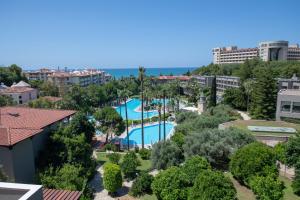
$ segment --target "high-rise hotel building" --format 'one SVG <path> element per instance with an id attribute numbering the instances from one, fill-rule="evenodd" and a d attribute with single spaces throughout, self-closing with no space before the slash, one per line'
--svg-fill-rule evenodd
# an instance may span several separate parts
<path id="1" fill-rule="evenodd" d="M 243 63 L 247 59 L 259 58 L 264 61 L 283 60 L 300 60 L 300 49 L 298 44 L 294 45 L 289 45 L 287 41 L 268 41 L 266 42 L 260 42 L 258 47 L 252 48 L 244 48 L 239 50 L 237 46 L 223 47 L 218 47 L 213 49 L 213 63 L 216 64 Z"/>

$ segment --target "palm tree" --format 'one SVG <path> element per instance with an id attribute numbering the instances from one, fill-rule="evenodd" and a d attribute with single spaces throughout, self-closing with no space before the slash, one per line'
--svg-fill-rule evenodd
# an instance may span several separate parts
<path id="1" fill-rule="evenodd" d="M 159 115 L 159 141 L 161 141 L 161 111 L 162 105 L 160 101 L 157 103 L 157 108 Z"/>
<path id="2" fill-rule="evenodd" d="M 129 131 L 128 116 L 127 101 L 128 98 L 131 94 L 131 92 L 124 87 L 124 88 L 122 91 L 121 89 L 120 96 L 124 101 L 125 109 L 126 126 L 127 138 L 127 148 L 129 152 L 130 143 L 129 138 Z"/>
<path id="3" fill-rule="evenodd" d="M 143 67 L 139 67 L 139 78 L 141 85 L 141 125 L 142 141 L 142 149 L 144 149 L 144 82 L 145 68 Z"/>
<path id="4" fill-rule="evenodd" d="M 166 114 L 165 116 L 166 112 L 166 94 L 167 88 L 165 87 L 162 88 L 163 92 L 162 90 L 163 96 L 163 120 L 164 136 L 164 142 L 166 139 Z"/>
<path id="5" fill-rule="evenodd" d="M 250 97 L 254 87 L 254 83 L 256 83 L 252 80 L 248 80 L 243 83 L 243 87 L 245 88 L 245 92 L 247 96 L 247 113 L 249 109 L 249 107 Z"/>

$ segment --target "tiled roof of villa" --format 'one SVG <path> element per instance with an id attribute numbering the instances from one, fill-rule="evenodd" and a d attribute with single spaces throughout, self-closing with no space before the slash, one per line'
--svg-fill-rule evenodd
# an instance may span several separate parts
<path id="1" fill-rule="evenodd" d="M 30 91 L 36 90 L 36 89 L 28 87 L 7 87 L 9 88 L 2 89 L 0 92 L 1 93 L 5 94 L 14 93 L 22 93 Z"/>
<path id="2" fill-rule="evenodd" d="M 81 193 L 82 192 L 76 191 L 61 190 L 51 189 L 43 189 L 43 199 L 46 200 L 76 200 L 80 199 Z"/>
<path id="3" fill-rule="evenodd" d="M 5 146 L 10 146 L 35 135 L 43 131 L 43 128 L 74 114 L 76 111 L 66 110 L 58 110 L 40 109 L 17 107 L 4 107 L 0 109 L 0 145 Z"/>
<path id="4" fill-rule="evenodd" d="M 159 76 L 158 79 L 161 80 L 177 80 L 175 79 L 184 80 L 189 80 L 192 78 L 189 76 Z"/>

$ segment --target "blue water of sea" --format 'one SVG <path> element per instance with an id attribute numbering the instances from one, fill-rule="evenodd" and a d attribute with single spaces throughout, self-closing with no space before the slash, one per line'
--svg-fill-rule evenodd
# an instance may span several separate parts
<path id="1" fill-rule="evenodd" d="M 181 75 L 189 71 L 191 72 L 192 71 L 197 68 L 189 67 L 181 67 L 179 68 L 146 68 L 146 75 L 150 76 L 169 75 Z M 122 77 L 128 77 L 132 75 L 133 76 L 137 77 L 138 75 L 138 68 L 124 68 L 120 69 L 115 68 L 111 69 L 102 69 L 107 72 L 117 79 L 121 78 Z"/>

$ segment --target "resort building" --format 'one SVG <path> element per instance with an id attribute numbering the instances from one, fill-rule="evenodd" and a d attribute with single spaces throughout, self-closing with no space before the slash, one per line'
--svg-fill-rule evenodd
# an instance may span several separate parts
<path id="1" fill-rule="evenodd" d="M 0 182 L 0 199 L 3 200 L 79 200 L 81 195 L 81 192 L 77 191 L 57 190 L 53 189 L 45 189 L 40 185 L 24 184 L 14 183 Z"/>
<path id="2" fill-rule="evenodd" d="M 170 81 L 179 80 L 181 82 L 187 82 L 192 78 L 189 76 L 185 76 L 181 75 L 183 76 L 160 76 L 156 79 L 157 83 L 166 83 Z"/>
<path id="3" fill-rule="evenodd" d="M 280 90 L 278 93 L 277 100 L 276 119 L 277 120 L 285 120 L 300 121 L 300 90 L 296 89 L 297 90 L 290 89 L 286 89 L 288 90 Z"/>
<path id="4" fill-rule="evenodd" d="M 231 76 L 216 76 L 216 82 L 217 92 L 223 94 L 226 89 L 231 88 L 239 88 L 240 86 L 240 79 L 239 77 Z M 198 82 L 201 87 L 211 87 L 213 82 L 214 76 L 202 76 L 196 75 L 192 77 Z"/>
<path id="5" fill-rule="evenodd" d="M 300 81 L 299 77 L 295 76 L 297 75 L 295 74 L 291 77 L 293 78 L 288 79 L 284 79 L 282 78 L 278 79 L 278 86 L 279 90 L 284 89 L 300 89 Z"/>
<path id="6" fill-rule="evenodd" d="M 28 71 L 24 72 L 25 77 L 29 80 L 38 80 L 47 81 L 49 75 L 50 75 L 55 72 L 55 70 L 51 70 L 46 68 L 44 68 L 34 71 Z"/>
<path id="7" fill-rule="evenodd" d="M 6 87 L 0 88 L 0 95 L 4 95 L 12 97 L 13 101 L 17 104 L 24 104 L 32 100 L 36 99 L 38 95 L 38 91 L 36 89 L 32 88 L 31 87 L 31 86 L 23 81 L 18 82 L 20 83 L 14 84 L 10 87 Z"/>
<path id="8" fill-rule="evenodd" d="M 59 123 L 67 123 L 70 118 L 76 111 L 58 110 L 38 109 L 19 107 L 4 107 L 0 109 L 0 164 L 3 168 L 4 174 L 8 177 L 10 181 L 22 183 L 31 183 L 34 181 L 35 171 L 35 162 L 39 155 L 39 153 L 45 146 L 50 132 L 56 129 Z"/>
<path id="9" fill-rule="evenodd" d="M 258 58 L 262 59 L 263 61 L 286 60 L 300 60 L 300 49 L 298 44 L 294 45 L 289 45 L 288 41 L 268 41 L 264 42 L 260 42 L 258 47 L 252 48 L 242 48 L 240 49 L 236 46 L 225 47 L 221 47 L 213 48 L 212 52 L 213 54 L 213 64 L 225 64 L 238 63 L 242 63 L 249 59 Z"/>

